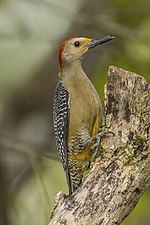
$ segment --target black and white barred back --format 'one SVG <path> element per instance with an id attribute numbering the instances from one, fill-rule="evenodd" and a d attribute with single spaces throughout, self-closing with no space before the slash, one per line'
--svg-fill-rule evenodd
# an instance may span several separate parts
<path id="1" fill-rule="evenodd" d="M 63 85 L 60 80 L 56 87 L 55 92 L 53 108 L 53 119 L 55 136 L 57 149 L 61 159 L 61 161 L 65 170 L 67 170 L 67 165 L 68 167 L 67 160 L 68 139 L 68 135 L 69 117 L 69 95 L 68 93 L 63 86 Z"/>

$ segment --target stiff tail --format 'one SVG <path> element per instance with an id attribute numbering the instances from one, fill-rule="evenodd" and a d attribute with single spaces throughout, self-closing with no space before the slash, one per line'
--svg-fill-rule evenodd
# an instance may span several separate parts
<path id="1" fill-rule="evenodd" d="M 87 163 L 89 166 L 89 162 L 85 161 L 77 160 L 71 157 L 68 157 L 68 170 L 66 171 L 66 175 L 69 191 L 69 195 L 70 195 L 79 187 L 82 182 L 82 179 L 84 171 L 88 168 Z"/>

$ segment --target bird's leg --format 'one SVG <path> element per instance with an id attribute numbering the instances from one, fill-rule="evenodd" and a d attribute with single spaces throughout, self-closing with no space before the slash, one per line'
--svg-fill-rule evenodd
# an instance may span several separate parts
<path id="1" fill-rule="evenodd" d="M 95 144 L 92 145 L 91 150 L 93 154 L 94 152 L 96 156 L 97 154 L 97 153 L 100 147 L 100 143 L 102 138 L 106 136 L 106 135 L 110 133 L 110 134 L 114 135 L 114 133 L 110 131 L 108 131 L 108 127 L 105 126 L 105 124 L 103 124 L 99 131 L 99 133 L 91 138 L 92 143 L 94 140 Z"/>
<path id="2" fill-rule="evenodd" d="M 93 143 L 94 142 L 96 142 L 92 145 L 91 150 L 93 154 L 94 152 L 96 156 L 99 149 L 101 140 L 106 134 L 106 131 L 104 126 L 102 126 L 99 131 L 99 133 L 91 138 Z"/>
<path id="3" fill-rule="evenodd" d="M 114 135 L 114 133 L 110 131 L 108 131 L 109 127 L 105 127 L 107 126 L 104 124 L 100 127 L 99 132 L 99 133 L 92 137 L 90 137 L 84 146 L 85 147 L 90 146 L 92 143 L 91 151 L 94 153 L 96 148 L 97 151 L 97 148 L 99 145 L 102 138 L 106 136 L 106 135 L 110 133 L 110 134 Z M 92 144 L 93 142 L 95 144 Z"/>

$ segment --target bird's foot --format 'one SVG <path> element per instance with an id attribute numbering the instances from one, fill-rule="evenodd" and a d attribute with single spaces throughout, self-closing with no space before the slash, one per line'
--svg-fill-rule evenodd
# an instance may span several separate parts
<path id="1" fill-rule="evenodd" d="M 110 131 L 108 131 L 108 127 L 104 126 L 106 125 L 101 125 L 103 126 L 101 127 L 98 134 L 90 138 L 89 139 L 86 143 L 87 144 L 83 147 L 86 147 L 92 145 L 91 148 L 91 152 L 93 153 L 97 152 L 100 146 L 101 139 L 107 135 L 110 134 L 114 135 L 114 133 Z"/>
<path id="2" fill-rule="evenodd" d="M 110 131 L 108 131 L 108 126 L 107 128 L 104 124 L 100 129 L 99 133 L 93 137 L 91 138 L 91 142 L 95 141 L 94 142 L 96 143 L 92 145 L 91 149 L 92 153 L 98 152 L 100 145 L 101 140 L 102 138 L 108 136 L 106 135 L 110 134 L 114 135 L 114 133 Z"/>

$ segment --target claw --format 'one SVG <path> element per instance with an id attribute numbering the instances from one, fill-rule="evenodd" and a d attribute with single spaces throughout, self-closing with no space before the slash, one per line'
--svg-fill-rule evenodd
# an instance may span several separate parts
<path id="1" fill-rule="evenodd" d="M 108 134 L 112 134 L 114 136 L 116 135 L 111 131 L 109 131 L 105 128 L 107 127 L 103 125 L 101 128 L 99 133 L 95 136 L 91 138 L 91 142 L 95 141 L 95 143 L 96 144 L 92 145 L 91 149 L 92 153 L 97 152 L 100 145 L 101 139 L 107 135 Z"/>

